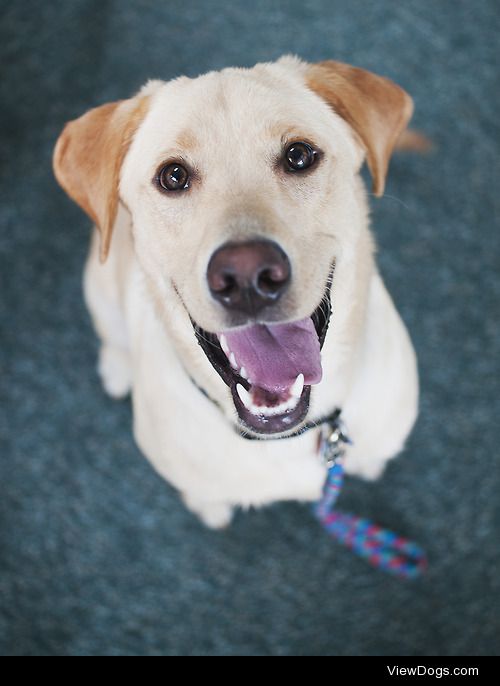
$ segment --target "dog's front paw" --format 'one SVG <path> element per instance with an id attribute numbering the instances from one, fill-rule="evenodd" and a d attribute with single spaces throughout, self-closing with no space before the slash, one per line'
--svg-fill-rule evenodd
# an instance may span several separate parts
<path id="1" fill-rule="evenodd" d="M 188 509 L 200 518 L 200 519 L 207 527 L 215 530 L 219 530 L 225 528 L 231 523 L 233 516 L 233 508 L 228 505 L 220 503 L 207 503 L 196 500 L 184 495 L 183 501 Z"/>
<path id="2" fill-rule="evenodd" d="M 98 372 L 102 381 L 105 390 L 113 399 L 121 399 L 125 397 L 130 393 L 132 384 L 130 360 L 128 351 L 117 346 L 103 345 L 100 350 L 98 366 Z"/>
<path id="3" fill-rule="evenodd" d="M 345 469 L 346 473 L 352 476 L 356 476 L 366 480 L 373 481 L 379 479 L 382 475 L 390 458 L 375 459 L 373 458 L 361 457 L 354 455 L 348 455 L 345 464 Z"/>

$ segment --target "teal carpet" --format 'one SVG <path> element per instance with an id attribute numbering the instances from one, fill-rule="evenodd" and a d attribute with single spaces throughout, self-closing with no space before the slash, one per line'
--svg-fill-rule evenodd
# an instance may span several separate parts
<path id="1" fill-rule="evenodd" d="M 143 0 L 27 0 L 3 3 L 0 36 L 0 653 L 10 655 L 475 655 L 500 653 L 500 387 L 500 243 L 498 43 L 500 12 L 497 0 L 390 1 L 288 0 L 154 2 Z M 133 444 L 129 403 L 114 403 L 104 396 L 95 373 L 97 343 L 81 296 L 81 273 L 89 235 L 87 218 L 65 198 L 51 176 L 51 149 L 64 122 L 99 103 L 129 95 L 150 77 L 164 78 L 272 59 L 290 51 L 310 60 L 336 57 L 393 77 L 413 94 L 416 104 L 415 125 L 433 137 L 437 150 L 429 157 L 398 157 L 393 164 L 385 198 L 372 203 L 381 270 L 415 341 L 421 367 L 422 395 L 420 419 L 405 451 L 376 485 L 348 479 L 341 507 L 372 518 L 424 544 L 430 556 L 430 570 L 424 581 L 404 583 L 377 572 L 329 540 L 304 505 L 288 504 L 237 516 L 233 527 L 222 533 L 207 532 L 183 507 L 173 490 L 156 476 Z"/>

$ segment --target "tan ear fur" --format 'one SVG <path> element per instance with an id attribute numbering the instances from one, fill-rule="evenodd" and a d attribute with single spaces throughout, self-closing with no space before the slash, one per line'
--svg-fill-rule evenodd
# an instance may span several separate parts
<path id="1" fill-rule="evenodd" d="M 390 80 L 359 68 L 334 61 L 325 61 L 309 66 L 306 75 L 308 86 L 332 107 L 336 113 L 348 122 L 361 141 L 366 151 L 367 161 L 373 180 L 373 193 L 379 197 L 383 194 L 390 157 L 399 137 L 406 127 L 413 113 L 413 101 L 405 91 Z"/>
<path id="2" fill-rule="evenodd" d="M 82 116 L 66 125 L 57 142 L 54 153 L 53 163 L 55 175 L 59 183 L 66 192 L 90 217 L 97 225 L 101 233 L 101 260 L 105 261 L 108 254 L 119 201 L 119 193 L 118 189 L 121 166 L 134 134 L 145 116 L 149 105 L 149 96 L 110 103 L 91 110 Z"/>

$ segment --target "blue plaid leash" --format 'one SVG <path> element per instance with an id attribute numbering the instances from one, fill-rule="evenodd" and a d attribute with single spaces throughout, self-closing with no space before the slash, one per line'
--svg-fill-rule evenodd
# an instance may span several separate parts
<path id="1" fill-rule="evenodd" d="M 376 525 L 369 520 L 335 510 L 334 507 L 342 489 L 344 478 L 344 445 L 351 443 L 340 420 L 340 411 L 336 411 L 322 426 L 320 442 L 320 455 L 328 467 L 328 474 L 322 499 L 314 507 L 314 514 L 332 538 L 348 547 L 356 554 L 376 567 L 401 578 L 414 579 L 420 577 L 427 567 L 427 559 L 425 553 L 417 544 Z"/>

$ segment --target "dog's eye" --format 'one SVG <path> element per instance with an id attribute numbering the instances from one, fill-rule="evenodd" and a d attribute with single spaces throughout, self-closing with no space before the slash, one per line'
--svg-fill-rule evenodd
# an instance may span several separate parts
<path id="1" fill-rule="evenodd" d="M 170 191 L 180 191 L 188 189 L 189 187 L 190 176 L 188 170 L 183 165 L 173 162 L 159 169 L 157 177 L 159 185 L 163 190 Z"/>
<path id="2" fill-rule="evenodd" d="M 285 151 L 285 163 L 288 170 L 295 172 L 303 171 L 311 167 L 316 161 L 317 152 L 313 149 L 311 145 L 305 142 L 295 142 L 288 146 Z"/>

